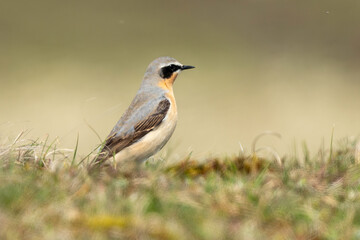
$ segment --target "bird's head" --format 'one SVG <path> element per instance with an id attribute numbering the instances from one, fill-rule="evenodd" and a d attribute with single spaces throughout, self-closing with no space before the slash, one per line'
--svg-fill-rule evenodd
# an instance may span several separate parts
<path id="1" fill-rule="evenodd" d="M 145 74 L 143 84 L 157 85 L 165 89 L 171 89 L 174 82 L 179 73 L 184 70 L 195 68 L 192 66 L 182 64 L 175 59 L 170 57 L 161 57 L 154 60 L 148 67 Z"/>

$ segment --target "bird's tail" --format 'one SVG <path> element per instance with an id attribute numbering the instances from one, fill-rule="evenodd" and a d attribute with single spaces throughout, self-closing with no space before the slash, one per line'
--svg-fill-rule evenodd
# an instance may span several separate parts
<path id="1" fill-rule="evenodd" d="M 100 170 L 104 165 L 104 164 L 109 157 L 110 155 L 109 151 L 105 150 L 107 149 L 102 148 L 99 152 L 90 162 L 87 167 L 89 173 L 91 174 Z"/>

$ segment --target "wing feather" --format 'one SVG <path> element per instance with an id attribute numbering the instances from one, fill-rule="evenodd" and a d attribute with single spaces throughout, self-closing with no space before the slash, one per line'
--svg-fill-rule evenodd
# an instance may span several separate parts
<path id="1" fill-rule="evenodd" d="M 117 136 L 116 132 L 108 136 L 105 142 L 104 146 L 100 152 L 97 158 L 94 159 L 94 163 L 100 163 L 104 161 L 112 155 L 119 152 L 125 148 L 130 146 L 134 143 L 138 141 L 147 134 L 160 125 L 160 124 L 166 116 L 171 104 L 169 100 L 165 98 L 165 99 L 161 100 L 155 110 L 150 114 L 143 120 L 139 121 L 134 127 L 134 131 L 130 134 L 125 136 Z"/>

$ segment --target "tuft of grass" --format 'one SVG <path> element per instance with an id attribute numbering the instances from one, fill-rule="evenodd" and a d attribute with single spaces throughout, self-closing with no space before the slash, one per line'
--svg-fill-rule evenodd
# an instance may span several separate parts
<path id="1" fill-rule="evenodd" d="M 73 167 L 76 160 L 77 153 L 79 141 L 79 133 L 77 136 L 75 149 L 74 150 L 73 158 L 71 163 L 71 167 L 72 165 Z"/>
<path id="2" fill-rule="evenodd" d="M 168 166 L 159 161 L 150 161 L 132 174 L 101 174 L 95 177 L 88 174 L 85 159 L 92 159 L 91 155 L 83 157 L 77 155 L 75 150 L 57 148 L 56 141 L 42 140 L 38 139 L 34 141 L 24 139 L 25 134 L 21 134 L 13 142 L 0 147 L 0 239 L 217 239 L 360 239 L 360 180 L 359 143 L 354 139 L 345 139 L 336 144 L 330 144 L 331 150 L 322 149 L 318 154 L 311 156 L 305 143 L 303 145 L 304 159 L 282 157 L 279 165 L 276 154 L 267 148 L 269 156 L 257 157 L 255 147 L 248 156 L 244 151 L 237 155 L 200 161 L 190 156 L 179 163 Z"/>

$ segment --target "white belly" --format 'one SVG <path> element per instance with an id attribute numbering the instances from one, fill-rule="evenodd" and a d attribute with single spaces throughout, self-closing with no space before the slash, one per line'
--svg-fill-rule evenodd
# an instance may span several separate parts
<path id="1" fill-rule="evenodd" d="M 177 121 L 177 116 L 176 105 L 171 104 L 167 115 L 158 127 L 147 134 L 137 142 L 128 147 L 125 148 L 116 154 L 115 157 L 116 165 L 119 167 L 124 163 L 131 161 L 133 163 L 140 163 L 156 153 L 166 144 L 173 133 L 175 129 Z"/>

